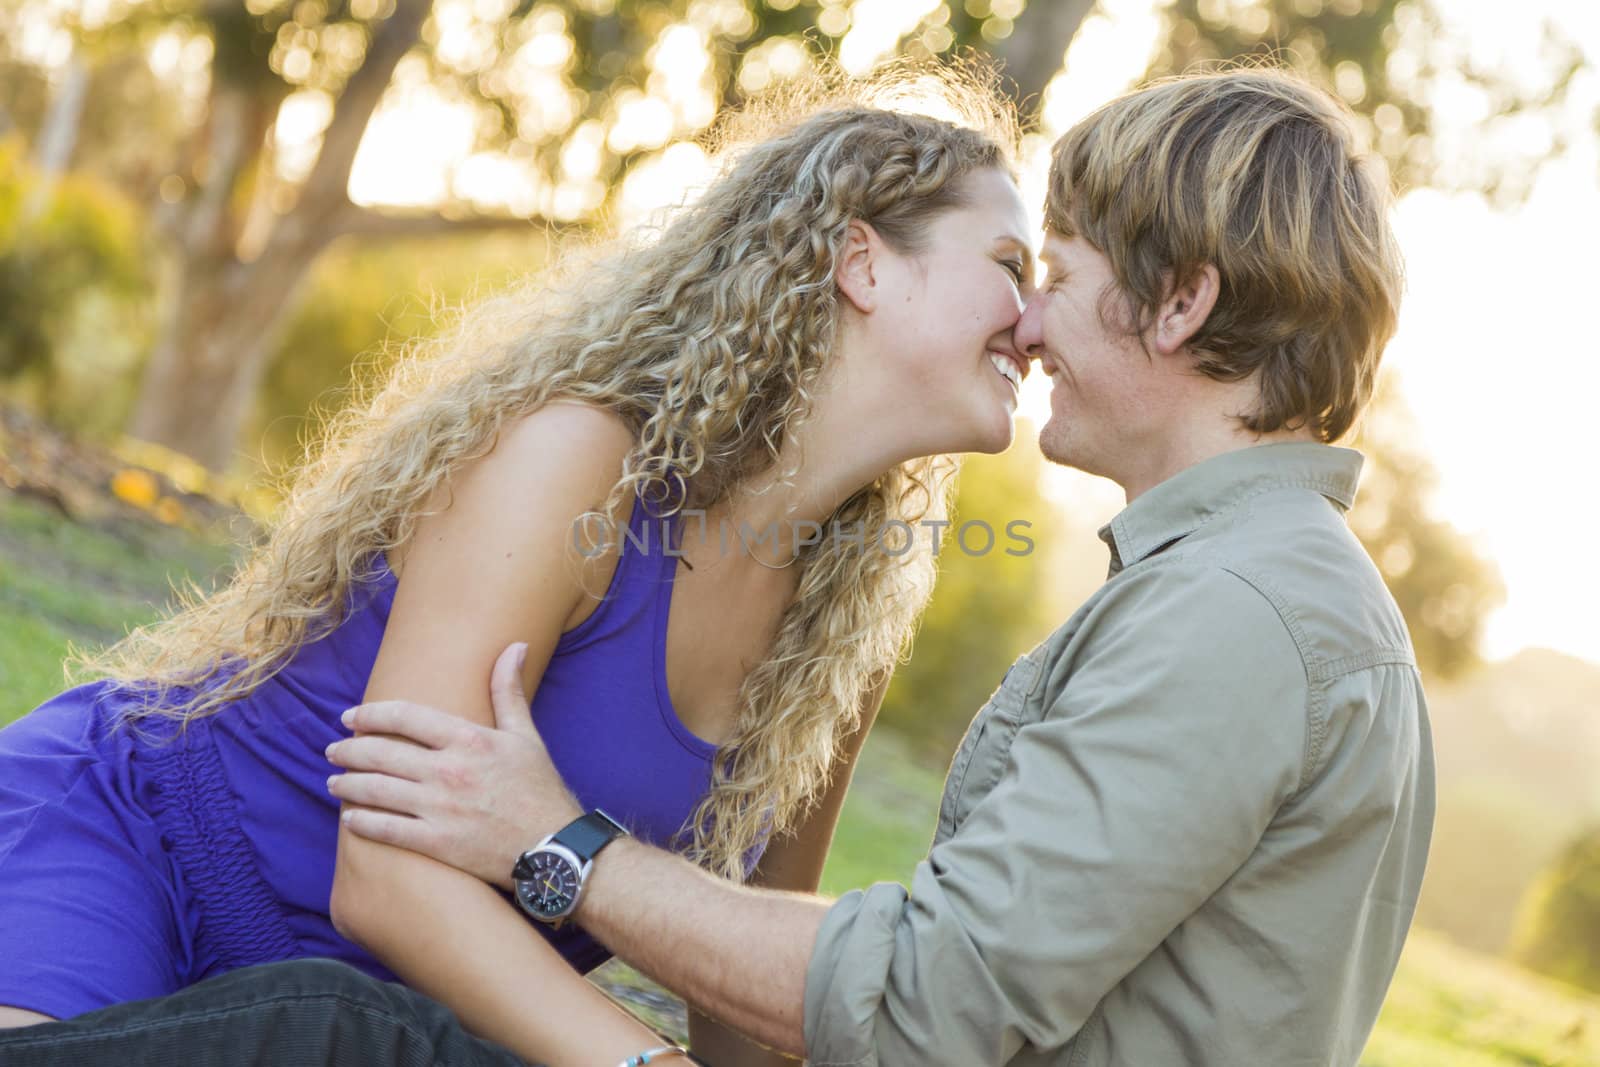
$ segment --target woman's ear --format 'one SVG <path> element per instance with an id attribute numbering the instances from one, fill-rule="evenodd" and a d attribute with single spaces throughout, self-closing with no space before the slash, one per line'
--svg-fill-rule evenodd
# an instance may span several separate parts
<path id="1" fill-rule="evenodd" d="M 877 269 L 884 246 L 881 239 L 869 225 L 859 220 L 853 220 L 849 225 L 836 264 L 835 273 L 836 283 L 841 293 L 861 313 L 870 313 L 876 309 L 881 298 Z"/>
<path id="2" fill-rule="evenodd" d="M 1160 308 L 1154 330 L 1154 348 L 1163 355 L 1172 355 L 1179 351 L 1203 326 L 1214 307 L 1220 291 L 1220 275 L 1215 265 L 1206 263 L 1192 274 L 1186 281 L 1173 287 Z"/>

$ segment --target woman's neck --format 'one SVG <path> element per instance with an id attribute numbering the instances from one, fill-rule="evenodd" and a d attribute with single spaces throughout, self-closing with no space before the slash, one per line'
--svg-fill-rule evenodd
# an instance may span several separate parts
<path id="1" fill-rule="evenodd" d="M 895 466 L 918 454 L 902 442 L 888 405 L 875 389 L 821 388 L 816 395 L 810 415 L 785 444 L 775 465 L 739 483 L 707 509 L 708 537 L 715 537 L 720 523 L 725 523 L 730 539 L 747 529 L 746 542 L 754 541 L 759 559 L 770 564 L 791 560 L 807 540 L 832 535 L 827 524 L 840 505 Z"/>

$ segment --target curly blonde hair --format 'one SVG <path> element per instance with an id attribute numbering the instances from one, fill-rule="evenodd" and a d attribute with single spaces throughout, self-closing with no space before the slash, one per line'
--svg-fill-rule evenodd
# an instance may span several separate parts
<path id="1" fill-rule="evenodd" d="M 1011 171 L 1017 133 L 992 81 L 967 70 L 904 68 L 862 80 L 823 75 L 759 103 L 716 131 L 728 143 L 765 129 L 767 138 L 725 153 L 721 174 L 649 240 L 636 237 L 569 252 L 544 278 L 471 309 L 449 332 L 414 346 L 369 405 L 353 405 L 329 423 L 322 448 L 295 474 L 279 520 L 227 585 L 209 596 L 189 595 L 179 611 L 74 664 L 143 696 L 128 718 L 156 715 L 188 721 L 220 711 L 270 679 L 303 646 L 340 625 L 355 587 L 369 578 L 375 557 L 405 545 L 428 498 L 466 463 L 489 452 L 506 424 L 560 398 L 613 411 L 637 436 L 602 512 L 613 516 L 637 495 L 678 508 L 706 507 L 755 474 L 776 474 L 782 448 L 809 414 L 814 389 L 830 357 L 838 323 L 834 265 L 851 220 L 866 220 L 895 248 L 914 255 L 932 218 L 963 203 L 965 176 L 989 167 Z M 826 537 L 804 551 L 796 596 L 783 615 L 770 654 L 744 680 L 734 735 L 715 756 L 711 789 L 683 828 L 680 843 L 695 860 L 730 878 L 743 877 L 743 859 L 756 842 L 792 829 L 824 789 L 841 739 L 858 725 L 862 700 L 894 667 L 931 592 L 935 563 L 930 553 L 893 554 Z M 899 464 L 841 504 L 830 521 L 870 530 L 947 514 L 956 462 L 937 455 Z M 908 88 L 960 113 L 967 125 L 873 106 L 873 101 L 906 94 Z"/>

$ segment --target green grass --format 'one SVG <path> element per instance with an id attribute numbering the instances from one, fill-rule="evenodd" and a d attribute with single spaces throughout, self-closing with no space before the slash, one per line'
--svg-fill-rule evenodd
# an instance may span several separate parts
<path id="1" fill-rule="evenodd" d="M 1457 947 L 1441 936 L 1415 930 L 1409 939 L 1375 1033 L 1362 1060 L 1363 1067 L 1581 1067 L 1600 1064 L 1600 999 L 1538 976 L 1497 959 Z"/>
<path id="2" fill-rule="evenodd" d="M 206 584 L 225 571 L 234 554 L 229 549 L 177 531 L 129 524 L 88 529 L 37 503 L 0 491 L 0 725 L 25 712 L 62 687 L 61 661 L 70 643 L 101 643 L 154 616 L 167 601 L 171 582 L 193 580 Z M 1457 948 L 1442 938 L 1419 930 L 1410 938 L 1377 1028 L 1361 1062 L 1367 1067 L 1600 1067 L 1600 1000 L 1492 958 Z M 835 894 L 879 880 L 906 880 L 931 841 L 944 769 L 919 765 L 893 734 L 880 730 L 869 740 L 847 801 L 824 875 L 824 891 Z M 673 1029 L 678 1016 L 651 985 L 614 966 L 600 980 L 608 990 L 662 1028 Z"/>
<path id="3" fill-rule="evenodd" d="M 909 755 L 909 747 L 888 730 L 878 730 L 868 739 L 846 801 L 823 874 L 821 890 L 832 896 L 882 880 L 906 881 L 917 863 L 925 857 L 934 832 L 943 781 L 942 771 L 917 764 Z"/>
<path id="4" fill-rule="evenodd" d="M 62 664 L 70 648 L 103 645 L 156 616 L 170 601 L 173 585 L 192 580 L 207 585 L 226 571 L 235 554 L 229 549 L 178 530 L 124 521 L 93 527 L 70 522 L 54 510 L 31 499 L 0 490 L 0 726 L 21 715 L 64 687 Z"/>

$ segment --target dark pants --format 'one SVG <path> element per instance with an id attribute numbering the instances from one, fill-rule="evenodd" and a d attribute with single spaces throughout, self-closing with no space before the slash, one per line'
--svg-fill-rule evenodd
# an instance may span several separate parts
<path id="1" fill-rule="evenodd" d="M 381 982 L 341 963 L 319 958 L 248 967 L 195 985 L 167 997 L 124 1003 L 62 1021 L 0 1031 L 0 1067 L 313 1067 L 317 1065 L 421 1067 L 526 1067 L 511 1051 L 468 1034 L 447 1007 L 399 984 Z"/>

